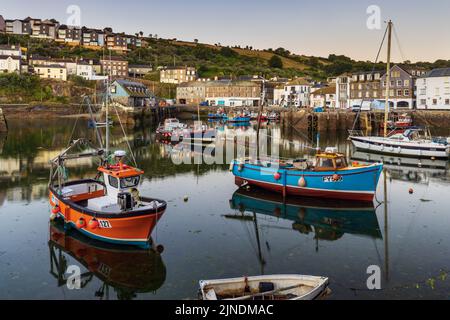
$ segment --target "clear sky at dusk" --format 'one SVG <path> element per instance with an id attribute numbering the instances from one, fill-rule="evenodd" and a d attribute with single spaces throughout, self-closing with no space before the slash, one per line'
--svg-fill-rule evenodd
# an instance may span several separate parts
<path id="1" fill-rule="evenodd" d="M 91 27 L 111 26 L 117 32 L 124 31 L 131 34 L 142 30 L 146 35 L 152 33 L 164 38 L 174 38 L 191 41 L 196 38 L 205 43 L 220 43 L 224 45 L 249 45 L 259 49 L 283 47 L 299 54 L 325 56 L 331 53 L 347 55 L 355 59 L 373 60 L 375 56 L 385 28 L 384 23 L 381 30 L 369 30 L 366 26 L 368 15 L 366 11 L 369 5 L 378 5 L 381 9 L 382 21 L 392 19 L 396 26 L 404 59 L 413 61 L 422 60 L 450 59 L 450 0 L 430 0 L 426 1 L 410 0 L 342 0 L 336 1 L 276 0 L 189 0 L 108 0 L 68 0 L 57 1 L 43 0 L 37 1 L 25 0 L 19 1 L 1 0 L 1 14 L 6 18 L 22 18 L 29 16 L 40 18 L 55 18 L 64 24 L 68 16 L 65 9 L 70 5 L 78 5 L 81 9 L 81 24 Z M 399 61 L 403 60 L 398 47 L 394 42 L 394 60 Z"/>

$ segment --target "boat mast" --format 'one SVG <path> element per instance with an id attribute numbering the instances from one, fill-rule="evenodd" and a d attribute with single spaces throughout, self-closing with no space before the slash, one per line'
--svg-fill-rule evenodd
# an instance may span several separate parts
<path id="1" fill-rule="evenodd" d="M 260 106 L 258 116 L 257 135 L 257 158 L 256 160 L 260 159 L 259 158 L 259 151 L 260 131 L 262 114 L 264 106 L 265 100 L 266 91 L 265 82 L 265 78 L 263 78 L 262 81 L 262 93 Z"/>
<path id="2" fill-rule="evenodd" d="M 106 118 L 106 128 L 105 147 L 105 151 L 107 158 L 109 155 L 109 136 L 110 132 L 109 127 L 109 103 L 111 90 L 111 86 L 110 88 L 112 73 L 111 74 L 112 67 L 112 63 L 111 50 L 109 50 L 109 73 L 107 83 L 107 87 L 106 104 L 105 108 L 106 110 L 105 114 Z"/>
<path id="3" fill-rule="evenodd" d="M 388 117 L 390 110 L 389 102 L 390 88 L 390 75 L 391 53 L 391 48 L 392 30 L 392 26 L 393 24 L 391 20 L 388 23 L 388 44 L 387 59 L 387 63 L 386 84 L 386 98 L 385 105 L 384 126 L 384 137 L 387 137 L 387 127 Z"/>

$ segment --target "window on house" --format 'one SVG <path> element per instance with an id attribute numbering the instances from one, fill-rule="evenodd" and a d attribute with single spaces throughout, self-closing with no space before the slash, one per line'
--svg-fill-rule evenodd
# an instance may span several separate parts
<path id="1" fill-rule="evenodd" d="M 404 85 L 405 87 L 409 87 L 410 83 L 410 81 L 408 80 L 404 80 Z"/>
<path id="2" fill-rule="evenodd" d="M 433 99 L 433 105 L 437 105 L 437 99 Z"/>
<path id="3" fill-rule="evenodd" d="M 402 90 L 397 90 L 397 96 L 402 96 L 403 92 Z"/>
<path id="4" fill-rule="evenodd" d="M 410 95 L 410 91 L 408 90 L 404 90 L 404 96 L 406 96 L 406 97 Z"/>
<path id="5" fill-rule="evenodd" d="M 401 87 L 403 83 L 402 80 L 398 80 L 397 82 L 397 86 L 400 87 Z"/>
<path id="6" fill-rule="evenodd" d="M 426 105 L 426 99 L 421 99 L 420 102 L 421 105 Z"/>
<path id="7" fill-rule="evenodd" d="M 445 99 L 445 105 L 450 105 L 450 99 Z"/>

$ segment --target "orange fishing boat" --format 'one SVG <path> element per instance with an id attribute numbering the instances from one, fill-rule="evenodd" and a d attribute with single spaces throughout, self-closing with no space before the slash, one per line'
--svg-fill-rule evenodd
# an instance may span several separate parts
<path id="1" fill-rule="evenodd" d="M 73 141 L 69 147 L 51 161 L 52 165 L 49 186 L 49 201 L 52 207 L 51 220 L 58 219 L 63 219 L 66 228 L 74 228 L 89 237 L 99 240 L 117 244 L 132 245 L 147 248 L 151 246 L 151 234 L 158 221 L 165 212 L 167 205 L 165 201 L 141 196 L 138 188 L 144 172 L 137 168 L 124 164 L 126 152 L 120 150 L 113 152 L 109 152 L 109 123 L 107 123 L 106 147 L 105 149 L 102 142 L 100 148 L 95 148 L 88 140 L 80 139 Z M 67 175 L 64 162 L 85 157 L 97 157 L 101 160 L 97 176 L 92 179 L 88 179 L 69 181 Z M 71 150 L 90 149 L 82 154 L 71 154 Z"/>

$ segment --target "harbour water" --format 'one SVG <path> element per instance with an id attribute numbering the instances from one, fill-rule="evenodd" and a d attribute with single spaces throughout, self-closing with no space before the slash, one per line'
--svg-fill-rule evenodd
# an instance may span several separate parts
<path id="1" fill-rule="evenodd" d="M 138 164 L 146 172 L 141 194 L 167 200 L 167 211 L 153 232 L 154 243 L 164 249 L 162 253 L 106 246 L 79 236 L 76 232 L 65 234 L 60 226 L 49 223 L 50 210 L 47 189 L 49 170 L 48 161 L 66 146 L 71 136 L 95 136 L 81 119 L 73 133 L 74 119 L 27 123 L 9 122 L 9 134 L 0 138 L 0 299 L 197 299 L 198 280 L 262 274 L 302 274 L 326 276 L 330 278 L 331 299 L 450 299 L 449 257 L 450 251 L 450 196 L 450 174 L 447 160 L 410 166 L 396 159 L 387 160 L 386 182 L 380 181 L 376 200 L 383 201 L 387 185 L 387 205 L 375 201 L 373 206 L 344 203 L 325 199 L 321 201 L 303 199 L 283 204 L 281 198 L 253 190 L 237 192 L 233 177 L 228 171 L 228 164 L 173 164 L 174 155 L 185 152 L 157 142 L 152 127 L 128 132 L 127 138 L 135 151 Z M 276 124 L 268 128 L 269 135 L 279 144 L 282 157 L 301 157 L 310 153 L 304 136 L 296 132 L 283 132 Z M 339 136 L 320 136 L 320 146 L 335 146 L 352 160 L 363 161 L 372 157 L 363 153 L 355 153 L 343 133 Z M 96 164 L 90 160 L 81 160 L 68 167 L 71 176 L 88 178 L 95 174 Z M 72 265 L 80 266 L 83 275 L 81 290 L 70 290 L 65 283 Z M 379 266 L 382 290 L 367 290 L 368 266 Z M 114 128 L 113 148 L 127 148 L 119 128 Z M 224 128 L 225 133 L 252 132 L 253 128 Z"/>

